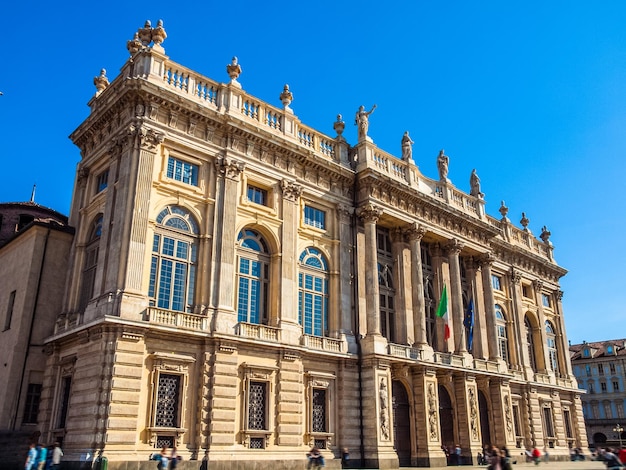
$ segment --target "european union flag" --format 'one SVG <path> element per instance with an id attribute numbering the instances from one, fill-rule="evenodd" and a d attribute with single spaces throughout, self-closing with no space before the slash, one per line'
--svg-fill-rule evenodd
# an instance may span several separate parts
<path id="1" fill-rule="evenodd" d="M 469 303 L 468 303 L 464 318 L 463 323 L 467 330 L 468 344 L 468 350 L 470 351 L 472 350 L 473 340 L 474 313 L 473 299 L 470 299 Z"/>

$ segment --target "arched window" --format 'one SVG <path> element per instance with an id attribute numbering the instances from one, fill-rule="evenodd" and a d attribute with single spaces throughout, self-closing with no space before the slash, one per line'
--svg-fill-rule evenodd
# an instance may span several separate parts
<path id="1" fill-rule="evenodd" d="M 508 339 L 507 334 L 506 319 L 504 311 L 500 305 L 496 304 L 495 309 L 496 324 L 498 347 L 499 356 L 509 365 L 509 360 Z"/>
<path id="2" fill-rule="evenodd" d="M 556 337 L 556 332 L 553 325 L 550 321 L 546 320 L 545 325 L 546 334 L 547 340 L 547 347 L 549 359 L 549 365 L 551 369 L 556 373 L 559 371 L 557 354 Z"/>
<path id="3" fill-rule="evenodd" d="M 530 365 L 533 371 L 537 371 L 534 342 L 533 331 L 532 325 L 528 316 L 525 316 L 524 321 L 525 330 L 527 343 L 528 347 L 528 352 Z"/>
<path id="4" fill-rule="evenodd" d="M 299 322 L 303 327 L 304 334 L 319 336 L 327 336 L 329 331 L 328 318 L 328 268 L 326 259 L 320 251 L 315 248 L 309 247 L 302 252 L 299 259 L 299 294 L 298 298 L 299 308 Z"/>
<path id="5" fill-rule="evenodd" d="M 264 238 L 256 231 L 249 229 L 244 229 L 239 234 L 237 240 L 237 305 L 238 321 L 257 324 L 267 324 L 268 318 L 269 263 L 270 261 L 268 245 Z"/>
<path id="6" fill-rule="evenodd" d="M 377 232 L 378 275 L 380 312 L 380 320 L 381 334 L 391 342 L 395 342 L 395 293 L 393 275 L 393 261 L 391 243 L 388 230 L 378 227 Z"/>
<path id="7" fill-rule="evenodd" d="M 99 249 L 99 245 L 102 232 L 103 217 L 100 213 L 93 221 L 85 250 L 79 304 L 79 310 L 84 310 L 94 294 L 95 280 Z"/>
<path id="8" fill-rule="evenodd" d="M 185 209 L 179 206 L 168 206 L 157 215 L 153 243 L 148 296 L 152 305 L 165 309 L 184 312 L 192 312 L 194 299 L 197 258 L 197 246 L 198 226 L 192 215 Z"/>

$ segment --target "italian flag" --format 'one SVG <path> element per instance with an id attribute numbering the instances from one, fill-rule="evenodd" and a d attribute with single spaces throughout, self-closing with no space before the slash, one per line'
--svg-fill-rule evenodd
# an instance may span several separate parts
<path id="1" fill-rule="evenodd" d="M 444 340 L 448 340 L 450 337 L 450 333 L 448 311 L 448 303 L 446 286 L 444 283 L 444 286 L 439 304 L 436 313 L 436 315 L 444 320 Z"/>

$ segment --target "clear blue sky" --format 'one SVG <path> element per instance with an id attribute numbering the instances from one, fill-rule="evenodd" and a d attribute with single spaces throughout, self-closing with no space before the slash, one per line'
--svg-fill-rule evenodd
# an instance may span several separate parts
<path id="1" fill-rule="evenodd" d="M 622 1 L 367 1 L 261 2 L 257 1 L 149 2 L 113 2 L 8 2 L 0 15 L 0 138 L 1 144 L 0 201 L 28 201 L 33 183 L 37 184 L 36 202 L 68 214 L 75 170 L 80 154 L 67 137 L 89 114 L 86 104 L 95 91 L 92 80 L 104 66 L 111 81 L 127 58 L 126 42 L 145 21 L 163 19 L 168 36 L 163 45 L 171 59 L 214 79 L 228 82 L 225 66 L 236 54 L 244 71 L 239 80 L 247 92 L 276 105 L 285 82 L 294 94 L 293 110 L 304 123 L 330 135 L 336 114 L 344 114 L 347 140 L 355 144 L 354 113 L 360 105 L 379 105 L 370 120 L 370 135 L 380 148 L 399 156 L 401 136 L 407 129 L 415 142 L 413 154 L 423 174 L 436 178 L 436 156 L 442 147 L 450 158 L 450 178 L 456 186 L 468 192 L 470 170 L 477 168 L 490 215 L 497 216 L 501 199 L 507 202 L 510 218 L 517 226 L 524 210 L 536 235 L 544 224 L 551 230 L 557 262 L 570 271 L 562 281 L 568 338 L 574 343 L 626 337 L 624 267 L 626 119 L 626 2 Z"/>

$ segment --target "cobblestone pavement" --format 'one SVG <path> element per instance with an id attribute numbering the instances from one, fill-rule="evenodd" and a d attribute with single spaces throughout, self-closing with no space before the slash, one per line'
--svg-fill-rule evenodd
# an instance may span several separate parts
<path id="1" fill-rule="evenodd" d="M 524 462 L 513 465 L 513 469 L 529 469 L 534 468 L 538 470 L 558 469 L 559 470 L 599 470 L 603 469 L 606 470 L 606 467 L 603 462 L 595 461 L 590 461 L 567 462 L 549 462 L 545 463 L 543 462 L 538 465 Z M 484 470 L 488 467 L 484 466 L 465 466 L 431 467 L 432 470 L 452 470 L 456 468 L 464 470 L 475 469 L 480 469 Z"/>

